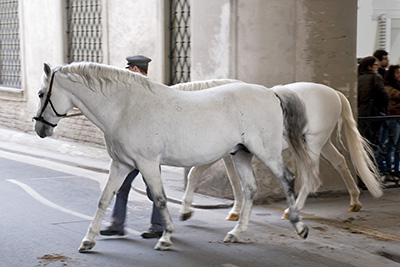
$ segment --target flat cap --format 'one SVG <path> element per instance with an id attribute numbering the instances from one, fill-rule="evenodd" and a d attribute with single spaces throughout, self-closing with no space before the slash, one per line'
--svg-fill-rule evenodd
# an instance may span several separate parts
<path id="1" fill-rule="evenodd" d="M 136 55 L 134 56 L 130 56 L 125 59 L 129 62 L 127 62 L 127 69 L 130 66 L 148 66 L 149 62 L 151 62 L 151 59 L 147 57 L 140 55 Z"/>

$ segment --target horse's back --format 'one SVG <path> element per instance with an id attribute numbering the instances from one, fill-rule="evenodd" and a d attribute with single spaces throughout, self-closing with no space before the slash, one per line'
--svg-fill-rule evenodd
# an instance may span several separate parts
<path id="1" fill-rule="evenodd" d="M 283 115 L 279 100 L 272 90 L 268 90 L 263 86 L 244 83 L 232 83 L 205 90 L 188 92 L 168 89 L 158 91 L 157 101 L 148 101 L 148 106 L 143 115 L 147 120 L 138 121 L 132 116 L 130 125 L 136 125 L 137 130 L 129 128 L 129 137 L 134 146 L 151 143 L 151 149 L 142 153 L 155 155 L 160 154 L 159 159 L 161 164 L 177 166 L 193 166 L 214 161 L 222 157 L 237 145 L 242 144 L 251 147 L 260 147 L 260 144 L 268 143 L 274 151 L 282 151 L 281 144 L 274 140 L 282 140 L 283 124 Z M 183 160 L 180 155 L 186 155 Z M 174 161 L 179 158 L 179 162 Z"/>
<path id="2" fill-rule="evenodd" d="M 330 87 L 321 84 L 304 82 L 286 84 L 285 86 L 296 92 L 305 103 L 308 120 L 308 125 L 307 127 L 310 134 L 319 133 L 322 131 L 331 132 L 336 125 L 341 113 L 342 105 L 339 97 L 337 91 Z"/>

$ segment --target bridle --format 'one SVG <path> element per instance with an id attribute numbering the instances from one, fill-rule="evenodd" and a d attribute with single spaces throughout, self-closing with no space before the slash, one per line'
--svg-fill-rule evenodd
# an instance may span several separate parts
<path id="1" fill-rule="evenodd" d="M 50 98 L 54 81 L 54 79 L 56 71 L 55 70 L 52 74 L 50 81 L 49 88 L 45 101 L 45 102 L 38 116 L 34 116 L 33 119 L 34 120 L 39 121 L 52 127 L 56 127 L 58 125 L 48 122 L 43 116 L 43 114 L 49 103 L 53 111 L 57 117 L 66 117 L 67 115 L 67 113 L 63 114 L 59 114 L 56 110 Z"/>

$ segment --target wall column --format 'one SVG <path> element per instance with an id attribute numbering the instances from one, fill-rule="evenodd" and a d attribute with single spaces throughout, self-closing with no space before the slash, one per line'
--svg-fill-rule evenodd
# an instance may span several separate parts
<path id="1" fill-rule="evenodd" d="M 320 1 L 312 0 L 206 0 L 192 2 L 192 81 L 219 78 L 233 78 L 270 87 L 275 85 L 301 81 L 308 81 L 326 84 L 344 93 L 349 99 L 354 109 L 356 105 L 356 40 L 357 18 L 357 0 Z M 262 164 L 254 159 L 254 168 L 259 184 L 256 200 L 263 203 L 270 198 L 276 199 L 284 196 L 276 180 Z M 200 191 L 214 195 L 230 195 L 229 186 L 222 163 L 218 163 L 206 172 Z M 321 191 L 343 189 L 344 185 L 338 173 L 328 164 L 322 161 L 321 166 L 321 178 L 324 183 Z M 294 168 L 290 162 L 290 153 L 285 152 L 289 167 Z"/>

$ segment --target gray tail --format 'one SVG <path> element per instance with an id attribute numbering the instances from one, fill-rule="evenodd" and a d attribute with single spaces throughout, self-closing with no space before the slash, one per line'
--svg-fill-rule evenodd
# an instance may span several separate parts
<path id="1" fill-rule="evenodd" d="M 316 192 L 321 184 L 317 170 L 318 166 L 315 166 L 309 154 L 305 137 L 306 127 L 308 122 L 306 115 L 306 108 L 304 103 L 295 92 L 283 86 L 273 87 L 275 93 L 281 101 L 281 105 L 284 117 L 284 137 L 293 153 L 296 166 L 296 179 L 302 187 L 306 188 L 308 192 Z"/>

